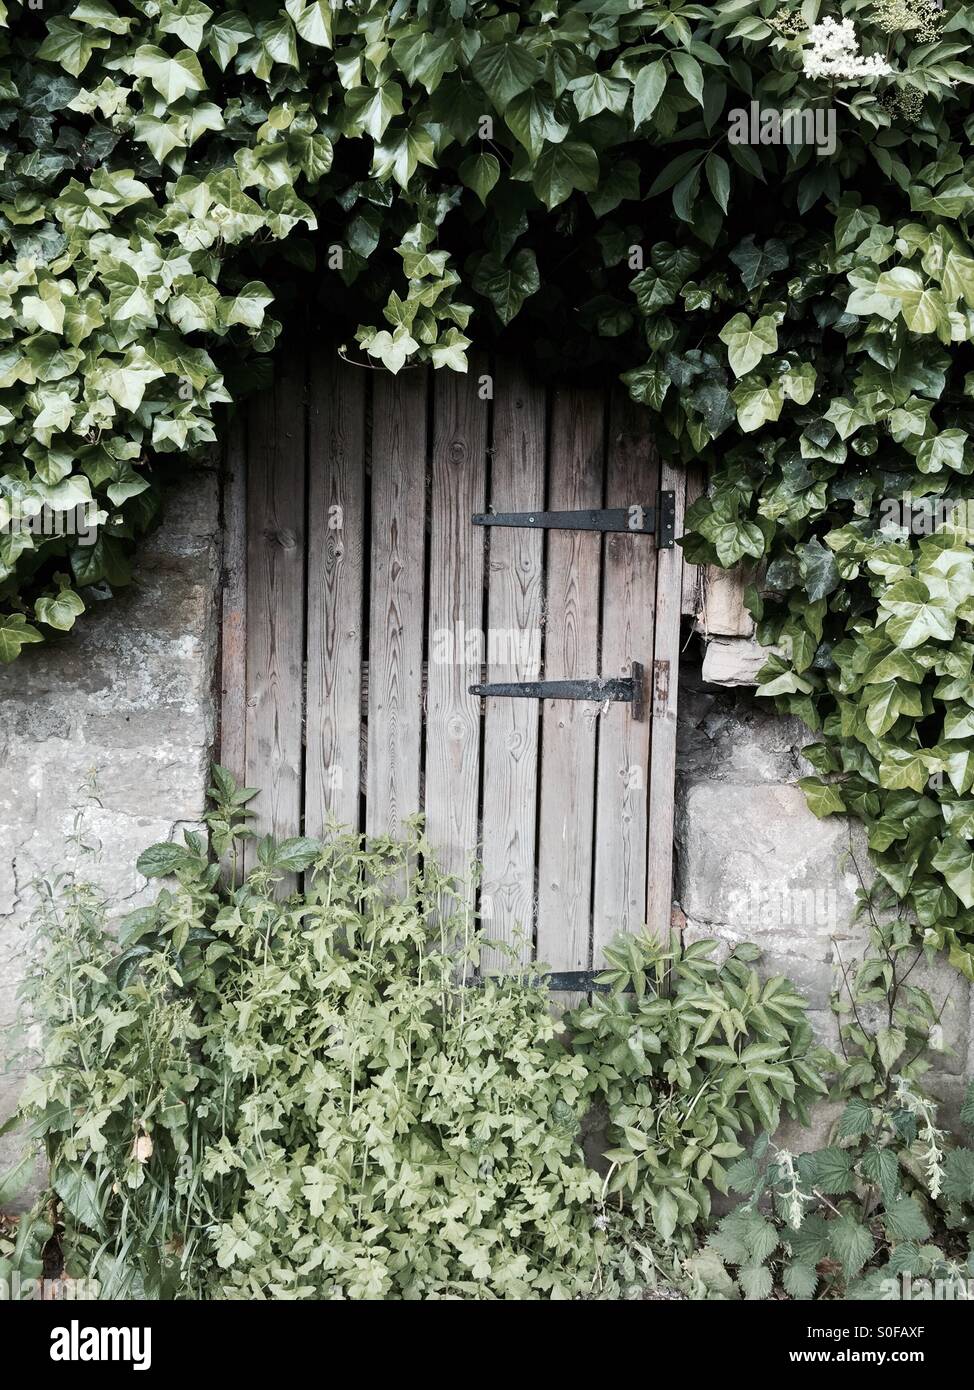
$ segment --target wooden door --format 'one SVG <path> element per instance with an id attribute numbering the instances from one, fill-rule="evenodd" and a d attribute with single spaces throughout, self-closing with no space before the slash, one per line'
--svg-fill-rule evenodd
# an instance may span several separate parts
<path id="1" fill-rule="evenodd" d="M 396 377 L 343 362 L 331 352 L 290 352 L 271 391 L 251 402 L 232 433 L 227 459 L 221 758 L 240 778 L 263 789 L 255 804 L 261 828 L 282 835 L 319 832 L 330 818 L 367 833 L 401 832 L 406 818 L 420 811 L 442 866 L 458 879 L 458 892 L 486 933 L 561 972 L 598 967 L 605 944 L 621 930 L 669 931 L 682 552 L 643 534 L 473 524 L 474 515 L 655 506 L 660 489 L 674 493 L 677 535 L 681 528 L 685 480 L 657 463 L 647 414 L 614 388 L 543 388 L 515 362 L 474 361 L 468 376 L 408 369 Z M 642 719 L 629 702 L 479 697 L 472 684 L 632 677 L 634 662 L 645 669 Z"/>

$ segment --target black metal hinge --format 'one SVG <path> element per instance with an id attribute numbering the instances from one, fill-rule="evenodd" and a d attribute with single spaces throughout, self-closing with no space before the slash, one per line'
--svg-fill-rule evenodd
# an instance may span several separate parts
<path id="1" fill-rule="evenodd" d="M 660 493 L 658 506 L 646 506 L 639 504 L 618 508 L 564 511 L 547 511 L 474 514 L 471 522 L 476 525 L 510 527 L 543 530 L 549 529 L 656 535 L 658 548 L 671 548 L 674 542 L 675 522 L 675 495 L 673 491 L 664 491 Z"/>
<path id="2" fill-rule="evenodd" d="M 598 976 L 604 972 L 605 966 L 602 970 L 554 971 L 527 977 L 532 985 L 546 985 L 551 991 L 560 992 L 609 993 L 614 987 L 609 984 L 598 983 Z M 492 976 L 476 976 L 468 982 L 477 987 L 483 987 Z M 624 993 L 634 993 L 634 987 L 630 982 L 620 991 Z"/>
<path id="3" fill-rule="evenodd" d="M 474 684 L 469 687 L 469 693 L 485 697 L 496 697 L 587 701 L 602 703 L 606 701 L 631 703 L 633 707 L 633 717 L 637 722 L 643 719 L 644 668 L 641 663 L 632 662 L 632 676 L 581 680 L 561 680 Z"/>

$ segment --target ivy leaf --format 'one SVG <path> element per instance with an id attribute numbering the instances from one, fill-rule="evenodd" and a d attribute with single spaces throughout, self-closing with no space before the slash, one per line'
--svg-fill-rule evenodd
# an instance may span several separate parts
<path id="1" fill-rule="evenodd" d="M 753 325 L 747 313 L 740 312 L 732 317 L 721 330 L 718 336 L 728 347 L 728 359 L 735 376 L 741 377 L 753 370 L 765 355 L 778 350 L 777 325 L 774 319 L 768 316 L 761 317 Z"/>
<path id="2" fill-rule="evenodd" d="M 932 597 L 926 585 L 920 579 L 906 579 L 894 584 L 881 596 L 881 608 L 890 615 L 886 625 L 887 636 L 894 645 L 909 650 L 920 646 L 931 638 L 947 642 L 952 641 L 957 615 L 949 609 L 942 599 Z"/>
<path id="3" fill-rule="evenodd" d="M 504 116 L 508 104 L 516 96 L 539 83 L 544 75 L 540 62 L 522 47 L 513 42 L 507 42 L 481 47 L 474 57 L 471 65 L 472 75 L 490 97 L 497 111 Z"/>
<path id="4" fill-rule="evenodd" d="M 381 141 L 390 122 L 394 117 L 403 114 L 403 94 L 399 84 L 389 81 L 374 88 L 366 86 L 357 87 L 348 93 L 345 99 L 345 107 L 350 119 L 347 127 L 350 133 L 366 133 L 377 141 Z"/>
<path id="5" fill-rule="evenodd" d="M 918 792 L 923 790 L 930 776 L 930 769 L 925 755 L 918 750 L 910 748 L 887 747 L 884 752 L 879 770 L 880 785 L 891 790 L 911 789 Z"/>
<path id="6" fill-rule="evenodd" d="M 333 48 L 333 0 L 312 0 L 312 3 L 304 3 L 304 0 L 286 0 L 285 9 L 294 22 L 298 35 L 313 46 Z"/>
<path id="7" fill-rule="evenodd" d="M 550 209 L 562 203 L 576 190 L 592 192 L 597 188 L 599 177 L 599 164 L 594 150 L 590 145 L 575 141 L 569 141 L 546 148 L 537 163 L 532 184 L 541 201 Z"/>
<path id="8" fill-rule="evenodd" d="M 964 431 L 957 429 L 948 429 L 922 442 L 917 454 L 917 465 L 922 473 L 938 473 L 946 466 L 959 473 L 967 473 L 971 470 L 965 466 L 964 454 L 967 436 Z"/>
<path id="9" fill-rule="evenodd" d="M 777 271 L 787 268 L 789 261 L 788 251 L 784 242 L 775 238 L 768 239 L 763 248 L 758 247 L 753 235 L 748 235 L 729 254 L 731 260 L 738 268 L 745 287 L 749 291 L 753 290 Z"/>
<path id="10" fill-rule="evenodd" d="M 781 387 L 776 383 L 769 383 L 757 375 L 747 377 L 739 383 L 731 394 L 737 408 L 737 420 L 743 432 L 752 432 L 767 423 L 778 419 L 784 402 Z"/>
<path id="11" fill-rule="evenodd" d="M 797 784 L 804 793 L 809 808 L 816 817 L 823 818 L 832 814 L 845 814 L 846 807 L 836 786 L 832 784 L 823 782 L 817 778 L 808 777 L 799 780 Z"/>
<path id="12" fill-rule="evenodd" d="M 816 537 L 808 542 L 796 547 L 801 577 L 806 595 L 812 603 L 828 596 L 839 586 L 840 578 L 838 567 L 834 553 Z"/>
<path id="13" fill-rule="evenodd" d="M 7 664 L 18 658 L 23 645 L 44 641 L 41 633 L 27 622 L 22 613 L 0 615 L 0 663 Z"/>
<path id="14" fill-rule="evenodd" d="M 823 418 L 834 424 L 841 440 L 846 440 L 863 426 L 871 423 L 871 416 L 856 403 L 846 398 L 837 398 L 832 401 Z"/>
<path id="15" fill-rule="evenodd" d="M 508 105 L 504 113 L 505 122 L 519 143 L 527 150 L 532 160 L 536 160 L 540 155 L 546 142 L 556 144 L 564 141 L 570 127 L 556 118 L 553 100 L 541 90 L 533 89 L 517 96 Z"/>
<path id="16" fill-rule="evenodd" d="M 109 48 L 110 40 L 103 35 L 96 35 L 65 18 L 54 16 L 47 21 L 47 36 L 37 51 L 37 57 L 57 63 L 73 76 L 78 77 L 83 72 L 96 49 Z"/>
<path id="17" fill-rule="evenodd" d="M 540 277 L 534 252 L 528 248 L 522 248 L 512 259 L 509 265 L 505 265 L 496 254 L 490 253 L 481 258 L 473 277 L 473 287 L 490 301 L 502 324 L 508 324 L 520 310 L 525 300 L 540 289 Z"/>
<path id="18" fill-rule="evenodd" d="M 932 867 L 943 874 L 949 886 L 967 909 L 974 907 L 974 845 L 953 835 L 947 835 L 942 840 L 936 853 L 931 860 Z"/>
<path id="19" fill-rule="evenodd" d="M 485 206 L 490 192 L 496 185 L 500 177 L 500 164 L 495 155 L 488 153 L 482 153 L 466 159 L 460 166 L 459 175 L 463 182 L 475 192 L 481 203 Z"/>
<path id="20" fill-rule="evenodd" d="M 206 84 L 197 56 L 187 48 L 172 58 L 155 45 L 143 45 L 134 53 L 133 70 L 137 77 L 147 79 L 167 104 L 172 104 L 190 92 L 203 91 Z"/>
<path id="21" fill-rule="evenodd" d="M 429 131 L 421 127 L 411 127 L 405 130 L 398 130 L 390 134 L 381 144 L 377 144 L 373 153 L 372 174 L 382 181 L 391 177 L 405 189 L 419 164 L 435 167 L 433 139 Z"/>
<path id="22" fill-rule="evenodd" d="M 657 411 L 661 408 L 671 381 L 670 377 L 665 372 L 649 367 L 643 367 L 623 374 L 622 380 L 627 387 L 632 399 Z"/>
<path id="23" fill-rule="evenodd" d="M 69 631 L 73 626 L 75 621 L 85 610 L 84 601 L 71 588 L 63 587 L 55 597 L 39 597 L 35 602 L 34 608 L 37 620 L 60 631 Z"/>
<path id="24" fill-rule="evenodd" d="M 253 37 L 253 28 L 248 18 L 242 13 L 227 9 L 219 15 L 210 26 L 207 37 L 208 46 L 222 72 L 236 56 L 241 46 Z"/>
<path id="25" fill-rule="evenodd" d="M 213 9 L 197 0 L 171 0 L 170 3 L 163 3 L 157 24 L 160 30 L 164 33 L 177 35 L 191 50 L 198 51 L 201 44 L 206 25 L 213 15 Z"/>
<path id="26" fill-rule="evenodd" d="M 876 282 L 876 293 L 897 301 L 906 324 L 913 331 L 923 334 L 936 332 L 949 338 L 950 324 L 947 308 L 940 290 L 925 286 L 921 276 L 917 271 L 903 265 L 881 273 Z"/>

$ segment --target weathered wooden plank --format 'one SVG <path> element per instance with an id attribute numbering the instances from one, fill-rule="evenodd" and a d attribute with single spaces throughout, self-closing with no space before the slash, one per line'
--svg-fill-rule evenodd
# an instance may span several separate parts
<path id="1" fill-rule="evenodd" d="M 424 794 L 426 833 L 436 851 L 440 867 L 468 885 L 461 900 L 472 909 L 475 898 L 473 869 L 477 851 L 481 728 L 479 698 L 468 693 L 469 684 L 480 680 L 483 640 L 484 537 L 471 523 L 471 515 L 484 510 L 489 404 L 478 391 L 482 364 L 474 359 L 467 375 L 443 371 L 434 374 L 434 413 L 430 509 L 430 531 L 428 677 Z"/>
<path id="2" fill-rule="evenodd" d="M 706 594 L 706 567 L 684 562 L 682 586 L 682 611 L 684 615 L 697 617 L 702 610 Z M 689 464 L 686 469 L 685 482 L 686 507 L 689 508 L 706 490 L 707 485 L 705 468 L 699 464 Z"/>
<path id="3" fill-rule="evenodd" d="M 483 934 L 515 945 L 521 959 L 531 959 L 535 912 L 535 868 L 540 708 L 531 700 L 485 700 L 481 913 Z M 543 534 L 525 530 L 500 528 L 489 530 L 487 680 L 529 680 L 539 677 L 543 603 Z M 490 504 L 496 512 L 531 510 L 545 501 L 545 394 L 517 364 L 502 361 L 495 368 Z M 485 970 L 504 969 L 509 958 L 501 952 L 485 951 L 482 963 Z"/>
<path id="4" fill-rule="evenodd" d="M 222 502 L 224 519 L 221 612 L 221 656 L 220 761 L 240 783 L 246 778 L 247 675 L 246 630 L 247 593 L 247 456 L 245 411 L 239 410 L 230 427 L 225 455 Z"/>
<path id="5" fill-rule="evenodd" d="M 595 841 L 596 857 L 593 902 L 593 961 L 596 968 L 604 963 L 604 948 L 621 931 L 639 932 L 645 923 L 646 896 L 647 810 L 650 745 L 649 685 L 653 658 L 657 545 L 651 536 L 606 535 L 603 576 L 601 666 L 603 675 L 629 674 L 633 660 L 646 667 L 645 717 L 637 723 L 628 704 L 612 704 L 602 714 L 599 727 Z M 612 395 L 607 466 L 607 506 L 653 505 L 658 488 L 659 466 L 653 445 L 650 415 L 620 391 Z"/>
<path id="6" fill-rule="evenodd" d="M 427 374 L 413 369 L 397 377 L 378 372 L 374 377 L 372 443 L 372 514 L 366 832 L 402 835 L 404 819 L 420 809 L 421 724 L 422 720 L 421 668 L 423 655 L 427 421 Z"/>
<path id="7" fill-rule="evenodd" d="M 293 350 L 281 356 L 273 389 L 254 399 L 248 410 L 247 548 L 247 714 L 246 745 L 247 781 L 261 789 L 251 806 L 261 831 L 283 837 L 299 833 L 301 825 L 303 741 L 302 716 L 305 594 L 305 355 Z M 253 861 L 253 844 L 248 847 L 248 863 Z"/>
<path id="8" fill-rule="evenodd" d="M 574 970 L 587 967 L 590 959 L 597 706 L 580 702 L 545 701 L 542 722 L 541 803 L 539 823 L 537 956 L 554 969 Z M 600 534 L 552 531 L 548 534 L 544 669 L 545 679 L 584 678 L 598 674 Z M 558 389 L 553 398 L 549 460 L 549 509 L 574 509 L 603 505 L 604 397 L 603 391 Z"/>
<path id="9" fill-rule="evenodd" d="M 650 931 L 662 940 L 669 940 L 672 907 L 673 837 L 677 728 L 677 716 L 683 562 L 683 548 L 679 545 L 657 552 L 656 636 L 651 688 L 652 744 L 649 796 L 649 821 L 647 867 L 647 923 Z M 676 536 L 682 535 L 685 511 L 685 475 L 668 463 L 661 464 L 661 487 L 676 492 Z"/>
<path id="10" fill-rule="evenodd" d="M 311 365 L 308 423 L 308 606 L 305 783 L 305 825 L 309 834 L 317 834 L 330 818 L 358 830 L 360 799 L 360 694 L 363 636 L 364 535 L 366 388 L 369 372 L 342 361 L 333 350 L 314 353 Z"/>

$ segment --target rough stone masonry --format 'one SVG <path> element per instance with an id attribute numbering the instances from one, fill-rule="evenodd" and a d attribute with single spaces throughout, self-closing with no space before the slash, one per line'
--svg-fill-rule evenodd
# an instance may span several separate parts
<path id="1" fill-rule="evenodd" d="M 0 1050 L 10 1055 L 21 1047 L 11 1031 L 18 988 L 30 959 L 29 921 L 37 880 L 75 870 L 114 901 L 135 906 L 154 892 L 135 870 L 136 857 L 148 844 L 200 823 L 214 730 L 213 680 L 217 632 L 216 600 L 220 557 L 217 474 L 198 470 L 168 496 L 161 524 L 140 549 L 134 583 L 110 602 L 86 614 L 74 631 L 48 644 L 25 647 L 15 664 L 0 668 Z M 25 1062 L 0 1068 L 0 1123 L 12 1110 Z M 0 1175 L 14 1159 L 21 1143 L 12 1136 L 0 1140 Z"/>

